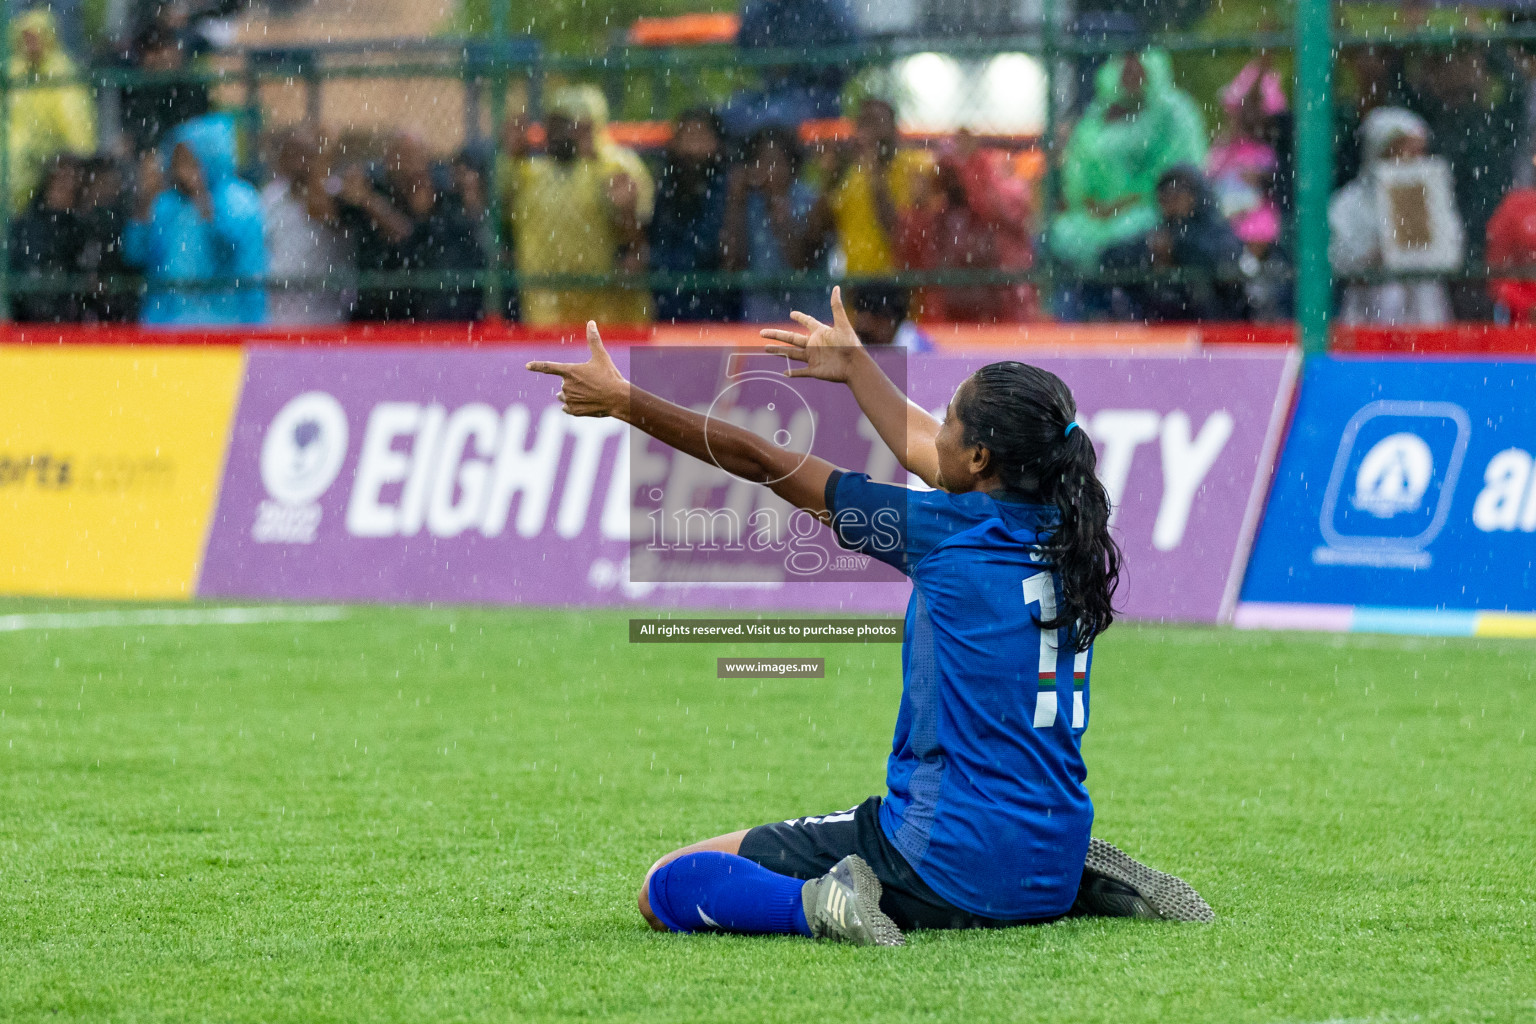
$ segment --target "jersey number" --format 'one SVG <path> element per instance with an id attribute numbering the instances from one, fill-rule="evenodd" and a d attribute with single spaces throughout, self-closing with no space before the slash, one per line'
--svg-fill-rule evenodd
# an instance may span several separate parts
<path id="1" fill-rule="evenodd" d="M 1058 709 L 1058 696 L 1056 685 L 1058 654 L 1065 630 L 1039 628 L 1040 635 L 1038 668 L 1039 686 L 1033 724 L 1035 728 L 1051 728 L 1055 725 Z M 1037 620 L 1043 622 L 1054 619 L 1058 613 L 1054 580 L 1050 571 L 1043 571 L 1023 580 L 1023 593 L 1026 606 L 1038 606 Z M 1088 652 L 1074 652 L 1073 665 L 1074 686 L 1071 726 L 1075 729 L 1084 728 L 1085 712 L 1082 686 L 1086 676 Z"/>

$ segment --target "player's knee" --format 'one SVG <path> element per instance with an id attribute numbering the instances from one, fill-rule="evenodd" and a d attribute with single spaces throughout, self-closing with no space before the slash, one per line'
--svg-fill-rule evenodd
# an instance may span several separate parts
<path id="1" fill-rule="evenodd" d="M 647 871 L 637 896 L 637 905 L 642 916 L 654 930 L 667 931 L 667 927 L 654 912 L 650 900 L 650 890 L 653 876 L 665 866 L 691 850 L 689 846 L 668 853 L 655 861 Z"/>
<path id="2" fill-rule="evenodd" d="M 649 900 L 649 874 L 637 893 L 637 906 L 642 917 L 653 930 L 666 931 L 665 927 L 655 915 L 652 910 Z"/>
<path id="3" fill-rule="evenodd" d="M 637 905 L 640 913 L 652 929 L 659 931 L 667 930 L 665 926 L 654 913 L 652 909 L 649 896 L 652 879 L 656 872 L 676 856 L 676 851 L 659 859 L 649 868 L 639 889 L 637 896 Z"/>

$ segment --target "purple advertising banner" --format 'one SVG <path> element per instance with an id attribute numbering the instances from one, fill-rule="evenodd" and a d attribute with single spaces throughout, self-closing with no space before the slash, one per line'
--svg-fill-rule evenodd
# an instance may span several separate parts
<path id="1" fill-rule="evenodd" d="M 625 605 L 721 609 L 900 612 L 910 589 L 905 581 L 644 582 L 633 580 L 627 566 L 636 515 L 626 426 L 611 420 L 566 417 L 554 397 L 560 381 L 524 370 L 528 359 L 584 360 L 585 346 L 480 349 L 252 347 L 198 592 L 204 597 L 555 605 Z M 1118 605 L 1132 618 L 1212 622 L 1230 618 L 1289 404 L 1297 363 L 1289 351 L 1166 356 L 1104 354 L 1024 357 L 1060 375 L 1075 392 L 1081 421 L 1100 451 L 1100 474 L 1116 507 L 1115 527 L 1127 559 Z M 939 412 L 966 376 L 993 356 L 911 355 L 906 374 L 914 401 Z M 865 455 L 845 467 L 899 482 L 903 473 L 869 430 Z M 614 360 L 626 370 L 629 352 L 615 347 Z M 668 472 L 659 464 L 646 468 L 650 480 Z"/>

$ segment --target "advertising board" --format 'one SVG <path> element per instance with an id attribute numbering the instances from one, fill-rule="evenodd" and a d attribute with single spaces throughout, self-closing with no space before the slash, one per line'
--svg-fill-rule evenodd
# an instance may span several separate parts
<path id="1" fill-rule="evenodd" d="M 637 508 L 625 426 L 614 421 L 565 417 L 554 397 L 559 381 L 525 371 L 528 359 L 582 360 L 584 346 L 476 349 L 252 347 L 201 589 L 203 596 L 291 599 L 784 609 L 897 611 L 905 604 L 907 584 L 882 580 L 667 582 L 636 581 L 627 564 Z M 1061 375 L 1077 394 L 1081 421 L 1100 449 L 1100 472 L 1118 506 L 1116 525 L 1128 565 L 1120 602 L 1131 617 L 1214 622 L 1230 613 L 1290 396 L 1295 363 L 1289 352 L 1186 356 L 1084 356 L 1031 359 Z M 942 410 L 957 385 L 986 359 L 936 355 L 911 356 L 905 370 L 912 397 L 929 409 Z M 870 432 L 848 467 L 895 479 L 899 469 Z M 624 370 L 632 353 L 615 347 L 614 358 Z M 664 466 L 647 470 L 647 481 L 668 477 Z"/>
<path id="2" fill-rule="evenodd" d="M 192 595 L 213 506 L 241 374 L 240 350 L 150 346 L 128 348 L 0 346 L 0 591 L 20 595 L 187 599 Z"/>
<path id="3" fill-rule="evenodd" d="M 1300 399 L 1244 587 L 1245 618 L 1261 625 L 1263 605 L 1304 625 L 1283 606 L 1513 612 L 1536 611 L 1536 403 L 1536 362 L 1320 358 L 1309 362 Z"/>

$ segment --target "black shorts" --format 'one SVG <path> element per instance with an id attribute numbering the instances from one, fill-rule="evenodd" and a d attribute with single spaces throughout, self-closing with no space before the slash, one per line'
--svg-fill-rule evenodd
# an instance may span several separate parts
<path id="1" fill-rule="evenodd" d="M 738 854 L 774 872 L 805 880 L 822 876 L 847 855 L 857 854 L 869 864 L 882 885 L 881 909 L 903 930 L 924 929 L 992 928 L 1047 923 L 1060 917 L 1025 920 L 1000 920 L 978 916 L 948 903 L 919 877 L 884 833 L 879 821 L 881 798 L 873 795 L 854 809 L 822 816 L 801 818 L 754 827 L 743 838 Z"/>

